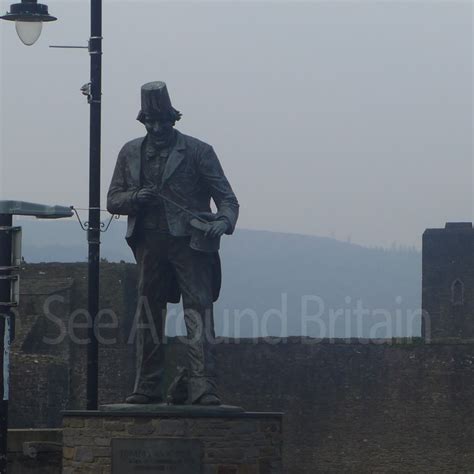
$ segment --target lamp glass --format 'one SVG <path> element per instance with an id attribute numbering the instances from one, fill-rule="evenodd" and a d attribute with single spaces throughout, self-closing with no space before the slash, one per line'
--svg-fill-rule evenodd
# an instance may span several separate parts
<path id="1" fill-rule="evenodd" d="M 17 20 L 15 23 L 17 33 L 19 37 L 24 44 L 28 46 L 33 45 L 37 41 L 41 34 L 42 30 L 43 22 L 39 21 L 23 21 Z"/>

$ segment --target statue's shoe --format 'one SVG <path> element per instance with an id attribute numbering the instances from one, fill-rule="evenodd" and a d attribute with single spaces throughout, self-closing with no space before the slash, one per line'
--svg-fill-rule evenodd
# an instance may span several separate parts
<path id="1" fill-rule="evenodd" d="M 203 406 L 216 406 L 221 405 L 221 401 L 216 395 L 212 394 L 205 394 L 199 398 L 195 403 L 195 404 Z"/>
<path id="2" fill-rule="evenodd" d="M 146 395 L 140 394 L 133 394 L 129 396 L 128 396 L 125 401 L 128 404 L 142 404 L 161 403 L 162 399 L 158 397 L 150 397 Z"/>

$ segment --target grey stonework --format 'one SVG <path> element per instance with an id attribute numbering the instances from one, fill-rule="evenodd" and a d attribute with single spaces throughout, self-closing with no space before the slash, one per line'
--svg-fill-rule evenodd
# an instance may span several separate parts
<path id="1" fill-rule="evenodd" d="M 422 330 L 423 338 L 433 341 L 474 342 L 474 230 L 471 223 L 447 223 L 444 229 L 427 229 L 423 236 L 423 270 L 422 307 L 424 312 Z"/>
<path id="2" fill-rule="evenodd" d="M 223 398 L 227 403 L 259 411 L 281 411 L 285 413 L 283 458 L 285 474 L 309 474 L 332 472 L 469 472 L 474 470 L 474 345 L 465 343 L 468 339 L 440 339 L 429 344 L 420 339 L 408 340 L 352 340 L 318 341 L 295 337 L 279 343 L 275 341 L 232 340 L 217 347 L 218 373 L 225 388 Z M 65 343 L 59 352 L 52 352 L 38 344 L 24 345 L 37 321 L 40 295 L 28 297 L 24 294 L 20 309 L 21 320 L 12 356 L 11 427 L 59 426 L 60 409 L 83 409 L 85 405 L 85 347 Z M 101 268 L 102 308 L 114 308 L 120 318 L 119 343 L 115 346 L 102 346 L 100 350 L 100 403 L 115 403 L 131 390 L 129 374 L 133 373 L 133 347 L 125 344 L 124 339 L 135 310 L 135 265 L 105 262 Z M 51 264 L 26 265 L 22 273 L 22 292 L 41 292 L 35 281 L 73 279 L 67 305 L 56 308 L 58 315 L 66 319 L 68 308 L 85 308 L 87 264 Z M 441 249 L 431 249 L 431 279 L 442 278 L 445 271 L 443 265 L 436 270 L 436 255 L 442 256 Z M 170 357 L 180 357 L 180 345 L 170 340 Z M 114 429 L 122 430 L 123 421 L 103 422 Z M 171 433 L 180 428 L 170 421 L 166 429 Z M 464 298 L 471 298 L 468 283 L 466 278 Z M 474 268 L 471 262 L 466 273 Z M 442 236 L 444 228 L 437 231 Z"/>
<path id="3" fill-rule="evenodd" d="M 85 412 L 73 414 L 65 414 L 63 422 L 63 474 L 88 473 L 111 474 L 111 439 L 116 438 L 165 438 L 192 439 L 200 441 L 203 451 L 203 474 L 282 474 L 282 420 L 280 414 L 253 414 L 245 413 L 240 415 L 207 417 L 203 418 L 193 417 L 153 417 L 149 415 L 121 416 L 115 413 L 100 413 L 94 416 L 89 416 Z"/>
<path id="4" fill-rule="evenodd" d="M 62 463 L 62 429 L 48 429 L 42 430 L 30 429 L 26 430 L 9 430 L 8 435 L 8 466 L 7 470 L 8 474 L 60 474 Z"/>

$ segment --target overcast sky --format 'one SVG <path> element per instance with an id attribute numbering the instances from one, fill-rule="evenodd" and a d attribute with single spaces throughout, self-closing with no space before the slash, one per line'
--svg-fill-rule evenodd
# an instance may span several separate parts
<path id="1" fill-rule="evenodd" d="M 178 128 L 213 145 L 241 203 L 240 227 L 329 236 L 366 245 L 390 246 L 392 242 L 419 246 L 424 228 L 443 226 L 446 221 L 473 220 L 472 111 L 473 18 L 471 2 L 444 1 L 346 2 L 206 2 L 104 1 L 103 205 L 118 151 L 125 142 L 144 133 L 137 120 L 141 84 L 154 80 L 166 80 L 174 106 L 184 113 Z M 89 58 L 86 51 L 49 49 L 50 44 L 86 45 L 89 34 L 89 2 L 49 0 L 50 12 L 60 19 L 45 26 L 39 42 L 29 49 L 20 43 L 12 23 L 0 22 L 1 52 L 1 161 L 0 198 L 88 206 L 88 105 L 78 89 L 89 80 Z M 9 2 L 1 1 L 2 11 L 8 10 Z"/>

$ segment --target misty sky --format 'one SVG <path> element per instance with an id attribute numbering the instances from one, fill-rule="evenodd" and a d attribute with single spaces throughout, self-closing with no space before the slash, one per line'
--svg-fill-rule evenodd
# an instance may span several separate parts
<path id="1" fill-rule="evenodd" d="M 240 227 L 329 236 L 366 245 L 419 244 L 424 228 L 443 226 L 446 221 L 473 220 L 472 169 L 472 4 L 466 1 L 388 2 L 212 2 L 104 1 L 103 203 L 118 151 L 126 141 L 144 134 L 137 120 L 141 84 L 154 80 L 166 80 L 174 106 L 184 113 L 178 129 L 213 144 L 241 203 Z M 89 2 L 49 0 L 50 12 L 60 20 L 45 26 L 38 44 L 28 48 L 19 43 L 13 24 L 0 22 L 1 52 L 1 159 L 0 197 L 87 207 L 88 197 L 88 105 L 78 89 L 89 80 L 89 56 L 85 50 L 51 50 L 48 45 L 85 45 L 89 35 Z M 2 11 L 8 10 L 9 2 L 1 1 Z"/>

